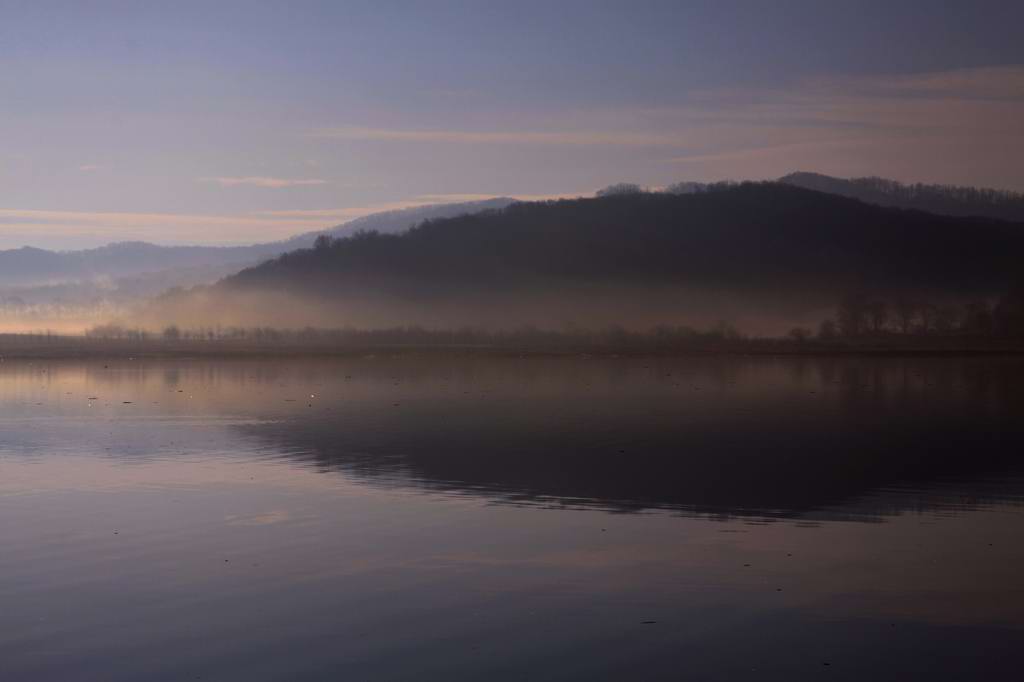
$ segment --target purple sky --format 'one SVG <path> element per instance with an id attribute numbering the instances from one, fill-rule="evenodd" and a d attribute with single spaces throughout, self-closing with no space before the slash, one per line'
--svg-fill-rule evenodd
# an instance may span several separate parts
<path id="1" fill-rule="evenodd" d="M 618 180 L 658 186 L 681 180 L 772 178 L 794 170 L 1024 189 L 1024 3 L 1018 2 L 549 2 L 275 2 L 0 2 L 0 249 L 28 244 L 65 249 L 133 238 L 164 243 L 244 243 L 280 238 L 384 208 L 490 195 L 541 196 L 587 193 Z"/>

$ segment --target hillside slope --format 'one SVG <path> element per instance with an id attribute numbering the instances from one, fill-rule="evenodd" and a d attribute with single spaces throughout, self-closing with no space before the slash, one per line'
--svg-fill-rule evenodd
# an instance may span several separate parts
<path id="1" fill-rule="evenodd" d="M 1024 250 L 1024 227 L 980 218 L 959 218 L 874 206 L 850 199 L 776 183 L 747 184 L 686 195 L 647 193 L 541 203 L 516 203 L 504 209 L 428 222 L 402 235 L 365 234 L 335 241 L 324 248 L 299 250 L 241 272 L 207 289 L 162 301 L 181 317 L 202 309 L 227 321 L 226 308 L 258 309 L 261 303 L 286 296 L 302 301 L 302 306 L 273 305 L 261 319 L 293 324 L 300 318 L 285 313 L 304 308 L 319 316 L 338 311 L 330 320 L 388 323 L 485 324 L 594 319 L 623 321 L 633 315 L 644 321 L 677 318 L 684 311 L 699 309 L 704 317 L 741 305 L 760 307 L 767 301 L 829 305 L 848 291 L 902 292 L 941 297 L 981 297 L 1004 291 L 1016 277 Z"/>
<path id="2" fill-rule="evenodd" d="M 224 288 L 274 286 L 296 291 L 325 294 L 324 285 L 373 287 L 419 296 L 432 290 L 451 292 L 466 287 L 499 290 L 546 282 L 642 284 L 699 284 L 738 290 L 753 288 L 905 288 L 948 293 L 975 294 L 1000 290 L 1009 284 L 1024 254 L 1024 227 L 993 220 L 949 217 L 880 207 L 784 185 L 747 183 L 733 188 L 690 195 L 643 194 L 513 205 L 503 210 L 428 222 L 402 235 L 369 235 L 336 241 L 327 249 L 297 251 L 241 272 L 221 283 Z"/>
<path id="3" fill-rule="evenodd" d="M 908 184 L 877 177 L 845 179 L 809 172 L 796 172 L 778 179 L 782 183 L 857 199 L 878 205 L 920 210 L 943 215 L 987 217 L 1024 223 L 1024 194 L 984 188 L 914 183 Z"/>

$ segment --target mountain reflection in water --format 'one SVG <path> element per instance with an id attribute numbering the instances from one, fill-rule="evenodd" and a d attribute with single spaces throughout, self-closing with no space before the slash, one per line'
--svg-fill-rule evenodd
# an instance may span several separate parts
<path id="1" fill-rule="evenodd" d="M 1020 501 L 1019 452 L 1024 441 L 1024 424 L 1019 415 L 1021 366 L 1018 362 L 948 361 L 778 360 L 611 361 L 574 359 L 488 362 L 470 369 L 412 365 L 400 374 L 371 360 L 346 375 L 320 374 L 321 395 L 357 394 L 361 399 L 343 411 L 325 411 L 311 404 L 282 418 L 238 426 L 240 431 L 323 471 L 337 471 L 367 483 L 480 496 L 514 503 L 589 506 L 618 511 L 665 508 L 696 514 L 873 518 L 907 509 L 969 507 L 989 501 Z"/>
<path id="2" fill-rule="evenodd" d="M 50 680 L 609 679 L 805 679 L 962 679 L 1006 676 L 1022 667 L 1024 503 L 1024 362 L 1016 358 L 533 358 L 407 355 L 339 359 L 2 362 L 0 371 L 0 679 Z"/>

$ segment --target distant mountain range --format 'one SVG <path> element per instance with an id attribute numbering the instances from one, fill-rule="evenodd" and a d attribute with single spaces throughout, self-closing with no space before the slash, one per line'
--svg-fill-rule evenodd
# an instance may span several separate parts
<path id="1" fill-rule="evenodd" d="M 700 297 L 726 295 L 749 301 L 773 295 L 783 298 L 806 297 L 832 302 L 848 291 L 900 292 L 941 296 L 984 296 L 1004 291 L 1018 275 L 1024 252 L 1024 228 L 992 219 L 945 216 L 886 207 L 782 183 L 745 183 L 686 193 L 612 193 L 597 198 L 538 203 L 516 203 L 501 209 L 427 222 L 403 234 L 368 234 L 337 240 L 323 248 L 296 251 L 242 271 L 205 290 L 163 301 L 173 315 L 194 315 L 201 308 L 222 313 L 235 300 L 245 300 L 247 309 L 276 296 L 292 296 L 319 313 L 339 309 L 338 320 L 381 322 L 390 309 L 389 323 L 523 323 L 544 320 L 639 316 L 652 319 L 680 317 Z M 284 321 L 279 306 L 274 306 L 273 315 Z"/>
<path id="2" fill-rule="evenodd" d="M 89 290 L 93 284 L 108 292 L 119 288 L 117 281 L 125 277 L 135 291 L 140 287 L 148 292 L 159 286 L 190 286 L 215 280 L 284 253 L 311 246 L 319 232 L 310 232 L 281 241 L 229 247 L 187 246 L 161 246 L 141 241 L 116 243 L 93 249 L 60 252 L 28 247 L 0 251 L 0 288 L 39 287 L 36 293 L 55 290 L 53 285 L 82 284 Z M 925 211 L 942 215 L 987 217 L 1024 223 L 1024 194 L 989 189 L 940 185 L 907 184 L 876 177 L 845 179 L 809 172 L 796 172 L 778 179 L 780 183 L 861 200 L 872 204 Z M 372 214 L 326 230 L 332 237 L 341 237 L 363 230 L 388 234 L 405 230 L 423 221 L 508 206 L 513 199 L 498 198 L 484 201 L 435 205 Z M 673 185 L 667 192 L 677 194 L 701 192 L 728 185 L 689 182 Z M 609 189 L 615 194 L 636 186 L 623 184 Z"/>
<path id="3" fill-rule="evenodd" d="M 145 242 L 123 242 L 86 250 L 59 252 L 29 247 L 0 251 L 0 286 L 7 297 L 15 296 L 24 300 L 77 300 L 98 295 L 128 297 L 156 294 L 173 286 L 190 286 L 214 281 L 244 268 L 289 251 L 311 246 L 320 232 L 310 232 L 282 241 L 230 247 L 186 246 L 161 246 Z M 364 229 L 386 233 L 402 232 L 424 220 L 507 206 L 512 199 L 499 198 L 484 201 L 442 204 L 377 213 L 353 220 L 324 232 L 338 238 Z"/>
<path id="4" fill-rule="evenodd" d="M 1022 254 L 1024 224 L 1024 195 L 1004 191 L 937 185 L 905 184 L 878 178 L 844 179 L 798 171 L 771 183 L 679 183 L 659 192 L 644 192 L 637 185 L 622 184 L 603 189 L 595 199 L 520 204 L 508 198 L 429 206 L 370 215 L 319 233 L 305 233 L 283 241 L 234 247 L 166 246 L 130 241 L 82 251 L 56 252 L 30 248 L 0 251 L 0 313 L 37 305 L 86 306 L 102 311 L 160 295 L 171 289 L 223 282 L 185 297 L 178 295 L 162 299 L 163 310 L 183 314 L 200 299 L 210 301 L 203 318 L 212 322 L 224 311 L 210 306 L 215 297 L 271 290 L 317 301 L 318 311 L 333 316 L 338 308 L 356 305 L 363 312 L 390 307 L 394 314 L 370 320 L 375 323 L 489 320 L 529 321 L 542 293 L 551 308 L 546 319 L 592 319 L 588 310 L 623 308 L 659 320 L 680 288 L 744 293 L 746 300 L 785 290 L 820 302 L 848 290 L 930 291 L 940 295 L 987 295 L 1003 289 L 1016 277 Z M 335 239 L 329 250 L 311 248 L 321 233 Z M 644 298 L 625 295 L 629 288 L 643 288 Z M 715 305 L 703 305 L 705 316 L 715 315 Z M 367 320 L 365 314 L 339 320 Z M 695 308 L 692 295 L 682 307 Z"/>

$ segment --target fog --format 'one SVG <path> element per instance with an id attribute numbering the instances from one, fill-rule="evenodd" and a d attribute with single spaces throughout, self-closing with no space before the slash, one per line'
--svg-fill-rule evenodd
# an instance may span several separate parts
<path id="1" fill-rule="evenodd" d="M 752 294 L 682 288 L 578 286 L 551 291 L 533 290 L 504 293 L 470 291 L 454 296 L 395 297 L 382 294 L 338 294 L 336 298 L 307 296 L 265 290 L 235 291 L 213 288 L 198 289 L 183 296 L 166 296 L 117 322 L 157 333 L 171 324 L 182 329 L 271 327 L 277 329 L 328 328 L 381 329 L 412 326 L 433 330 L 474 328 L 491 331 L 513 330 L 528 327 L 552 331 L 620 327 L 632 331 L 647 331 L 662 325 L 691 327 L 702 330 L 725 322 L 747 335 L 766 336 L 782 335 L 796 325 L 816 326 L 830 313 L 835 302 L 826 297 Z"/>

